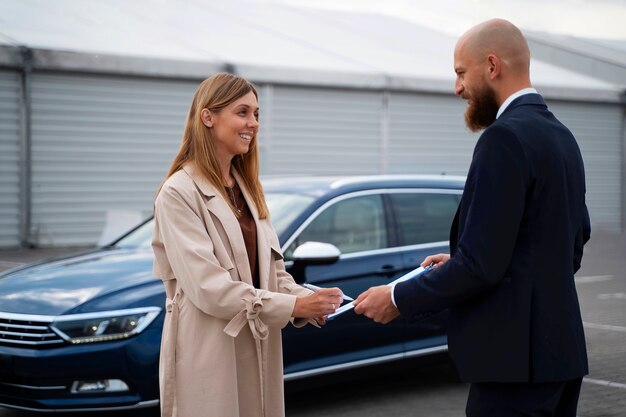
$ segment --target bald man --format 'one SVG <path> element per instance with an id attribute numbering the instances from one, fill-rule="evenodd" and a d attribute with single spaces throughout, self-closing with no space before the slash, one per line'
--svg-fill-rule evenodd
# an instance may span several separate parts
<path id="1" fill-rule="evenodd" d="M 372 287 L 357 298 L 355 311 L 381 323 L 388 323 L 400 314 L 409 319 L 419 319 L 448 308 L 450 312 L 448 335 L 449 352 L 463 381 L 471 383 L 466 410 L 467 416 L 575 416 L 582 378 L 588 371 L 584 334 L 573 274 L 580 268 L 584 245 L 590 237 L 590 223 L 585 201 L 585 176 L 581 153 L 573 135 L 548 109 L 543 99 L 531 85 L 529 71 L 530 55 L 526 40 L 517 27 L 506 21 L 495 18 L 472 28 L 459 39 L 454 52 L 455 94 L 468 101 L 464 120 L 471 131 L 484 130 L 476 144 L 464 191 L 450 234 L 451 255 L 441 254 L 427 257 L 422 265 L 435 264 L 436 269 L 417 278 L 389 287 Z"/>

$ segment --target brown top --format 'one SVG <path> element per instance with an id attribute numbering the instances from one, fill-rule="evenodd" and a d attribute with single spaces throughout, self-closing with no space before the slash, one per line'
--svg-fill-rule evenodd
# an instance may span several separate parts
<path id="1" fill-rule="evenodd" d="M 243 236 L 250 266 L 253 283 L 255 288 L 260 288 L 258 267 L 257 258 L 257 233 L 256 224 L 240 188 L 236 182 L 233 187 L 225 187 L 226 192 L 234 206 L 236 207 L 239 215 L 238 219 Z"/>

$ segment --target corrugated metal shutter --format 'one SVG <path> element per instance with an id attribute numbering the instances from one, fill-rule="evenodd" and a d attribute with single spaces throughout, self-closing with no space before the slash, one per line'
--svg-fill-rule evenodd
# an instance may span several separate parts
<path id="1" fill-rule="evenodd" d="M 389 101 L 389 153 L 388 172 L 400 174 L 404 173 L 466 175 L 471 161 L 472 153 L 478 137 L 466 128 L 463 115 L 466 105 L 465 101 L 453 96 L 392 92 Z"/>
<path id="2" fill-rule="evenodd" d="M 273 94 L 273 85 L 265 85 L 261 86 L 256 84 L 257 88 L 259 107 L 259 131 L 257 135 L 259 153 L 260 175 L 263 175 L 271 173 L 269 158 L 271 137 L 270 133 L 271 129 L 271 116 L 272 112 L 271 105 L 271 98 Z"/>
<path id="3" fill-rule="evenodd" d="M 21 117 L 20 113 L 21 93 L 21 80 L 18 72 L 0 71 L 0 246 L 17 246 L 20 242 L 20 210 L 19 205 L 20 141 Z"/>
<path id="4" fill-rule="evenodd" d="M 179 145 L 186 114 L 197 83 L 81 75 L 34 74 L 32 84 L 32 217 L 31 240 L 40 245 L 68 245 L 91 244 L 97 242 L 104 225 L 106 210 L 124 210 L 139 211 L 145 216 L 150 215 L 157 186 L 163 178 Z"/>
<path id="5" fill-rule="evenodd" d="M 270 100 L 271 111 L 268 132 L 271 151 L 266 161 L 270 168 L 263 171 L 268 174 L 360 174 L 379 173 L 381 168 L 382 93 L 336 89 L 321 89 L 286 87 L 275 86 Z"/>
<path id="6" fill-rule="evenodd" d="M 622 122 L 623 118 L 622 109 L 617 105 L 593 103 L 578 103 L 551 101 L 547 104 L 557 118 L 571 130 L 579 143 L 585 164 L 586 171 L 587 201 L 592 223 L 597 227 L 620 231 L 621 227 L 622 199 L 622 147 Z"/>

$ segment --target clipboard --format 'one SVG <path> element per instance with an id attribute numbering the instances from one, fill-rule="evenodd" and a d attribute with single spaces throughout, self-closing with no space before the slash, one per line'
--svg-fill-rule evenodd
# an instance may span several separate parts
<path id="1" fill-rule="evenodd" d="M 433 269 L 434 265 L 430 265 L 426 267 L 419 267 L 413 270 L 391 282 L 386 285 L 388 286 L 392 286 L 398 283 L 412 279 L 417 277 Z M 327 316 L 327 321 L 331 321 L 336 317 L 343 314 L 348 311 L 352 310 L 354 307 L 354 302 L 350 302 L 340 307 L 333 313 Z"/>

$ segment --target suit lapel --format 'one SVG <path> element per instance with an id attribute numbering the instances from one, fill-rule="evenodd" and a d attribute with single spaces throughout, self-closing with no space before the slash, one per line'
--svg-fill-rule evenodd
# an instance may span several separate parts
<path id="1" fill-rule="evenodd" d="M 250 193 L 247 189 L 240 175 L 233 168 L 233 175 L 241 190 L 255 222 L 257 231 L 257 255 L 259 275 L 259 280 L 260 288 L 264 289 L 268 288 L 271 255 L 269 243 L 270 239 L 265 228 L 264 221 L 259 219 L 258 211 Z"/>
<path id="2" fill-rule="evenodd" d="M 207 198 L 206 206 L 210 213 L 214 215 L 222 225 L 225 232 L 233 255 L 235 266 L 237 268 L 241 281 L 245 282 L 252 285 L 252 278 L 243 235 L 238 221 L 230 207 L 224 200 L 221 194 L 197 172 L 192 165 L 188 164 L 182 168 L 192 179 L 198 188 Z"/>

